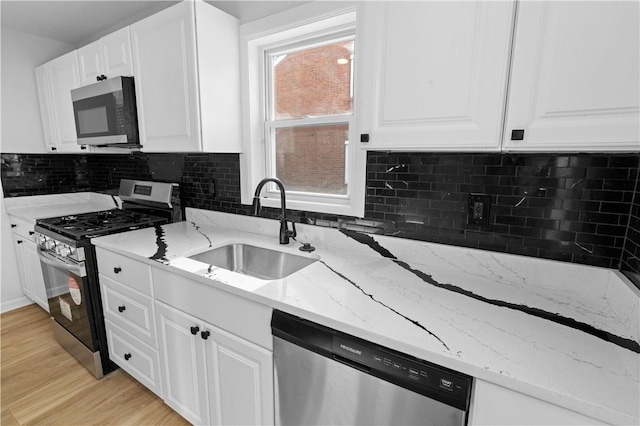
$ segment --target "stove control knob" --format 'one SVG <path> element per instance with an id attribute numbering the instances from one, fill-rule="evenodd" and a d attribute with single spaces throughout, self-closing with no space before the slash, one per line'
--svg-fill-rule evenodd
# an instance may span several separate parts
<path id="1" fill-rule="evenodd" d="M 35 238 L 35 240 L 36 244 L 41 245 L 43 245 L 46 237 L 42 236 L 44 235 L 37 234 Z"/>
<path id="2" fill-rule="evenodd" d="M 68 246 L 64 245 L 60 245 L 62 246 L 57 246 L 56 249 L 57 254 L 64 257 L 68 256 L 71 254 L 71 250 Z"/>
<path id="3" fill-rule="evenodd" d="M 45 249 L 49 250 L 54 248 L 56 246 L 56 242 L 53 240 L 45 240 L 43 245 Z"/>

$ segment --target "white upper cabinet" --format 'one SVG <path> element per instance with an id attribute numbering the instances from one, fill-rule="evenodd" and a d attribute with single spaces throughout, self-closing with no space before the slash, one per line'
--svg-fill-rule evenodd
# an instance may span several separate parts
<path id="1" fill-rule="evenodd" d="M 369 149 L 420 150 L 499 150 L 506 93 L 509 59 L 514 13 L 514 2 L 389 2 L 363 2 L 360 14 L 356 58 L 357 63 L 356 100 L 358 127 L 360 134 L 369 134 L 370 142 L 360 144 Z"/>
<path id="2" fill-rule="evenodd" d="M 129 76 L 133 75 L 133 69 L 131 53 L 131 46 L 129 28 L 127 27 L 103 37 L 99 40 L 77 50 L 78 56 L 80 75 L 82 86 L 98 82 L 97 77 L 104 75 L 108 78 L 120 76 Z"/>
<path id="3" fill-rule="evenodd" d="M 639 56 L 640 50 L 639 3 L 623 1 L 583 2 L 548 2 L 526 1 L 519 3 L 514 44 L 513 61 L 504 139 L 504 150 L 516 151 L 640 151 L 640 91 Z M 523 140 L 512 140 L 512 130 L 524 130 Z"/>
<path id="4" fill-rule="evenodd" d="M 148 152 L 189 151 L 222 152 L 240 152 L 240 109 L 238 23 L 236 19 L 204 2 L 185 1 L 164 10 L 130 26 L 138 111 L 139 128 L 142 150 Z"/>
<path id="5" fill-rule="evenodd" d="M 44 136 L 47 152 L 81 152 L 84 147 L 77 144 L 77 139 L 71 94 L 71 90 L 81 86 L 78 64 L 77 52 L 73 51 L 55 59 L 35 69 L 36 84 Z"/>

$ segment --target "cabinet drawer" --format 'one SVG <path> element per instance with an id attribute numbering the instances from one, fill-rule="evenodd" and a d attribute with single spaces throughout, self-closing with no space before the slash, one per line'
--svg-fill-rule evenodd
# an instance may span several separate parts
<path id="1" fill-rule="evenodd" d="M 124 370 L 156 394 L 162 398 L 162 389 L 161 385 L 159 356 L 158 351 L 150 347 L 116 325 L 108 319 L 105 320 L 107 338 L 110 359 L 116 363 Z"/>
<path id="2" fill-rule="evenodd" d="M 151 284 L 150 267 L 140 262 L 124 256 L 97 247 L 96 251 L 98 263 L 98 271 L 103 275 L 113 279 L 147 295 L 151 295 Z"/>
<path id="3" fill-rule="evenodd" d="M 153 302 L 151 298 L 132 289 L 104 275 L 100 275 L 100 283 L 104 316 L 136 337 L 157 348 L 155 321 L 155 316 Z"/>
<path id="4" fill-rule="evenodd" d="M 34 229 L 35 223 L 14 216 L 10 216 L 11 229 L 13 233 L 23 238 L 31 241 L 35 241 L 34 234 L 35 234 Z"/>

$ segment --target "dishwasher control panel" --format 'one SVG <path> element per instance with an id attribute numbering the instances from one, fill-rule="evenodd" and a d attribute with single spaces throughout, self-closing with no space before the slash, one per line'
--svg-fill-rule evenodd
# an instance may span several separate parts
<path id="1" fill-rule="evenodd" d="M 404 388 L 439 401 L 461 410 L 468 410 L 471 395 L 472 377 L 374 343 L 274 309 L 271 325 L 273 336 L 283 339 L 313 352 Z"/>
<path id="2" fill-rule="evenodd" d="M 394 377 L 409 384 L 413 383 L 417 387 L 425 387 L 462 398 L 467 396 L 470 384 L 470 380 L 468 376 L 446 370 L 431 363 L 395 353 L 367 344 L 362 344 L 350 338 L 345 338 L 341 334 L 333 335 L 332 350 L 335 355 L 354 361 L 363 366 L 370 369 L 370 373 L 375 375 L 376 371 L 385 376 Z"/>

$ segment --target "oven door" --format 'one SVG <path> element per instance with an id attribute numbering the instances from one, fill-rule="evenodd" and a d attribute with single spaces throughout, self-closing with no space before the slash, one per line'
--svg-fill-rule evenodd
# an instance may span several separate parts
<path id="1" fill-rule="evenodd" d="M 88 279 L 84 263 L 71 260 L 64 260 L 46 252 L 40 251 L 38 253 L 40 258 L 50 311 L 54 319 L 58 323 L 79 340 L 93 352 L 97 351 L 97 343 L 95 337 L 93 317 L 93 311 L 90 301 Z"/>

